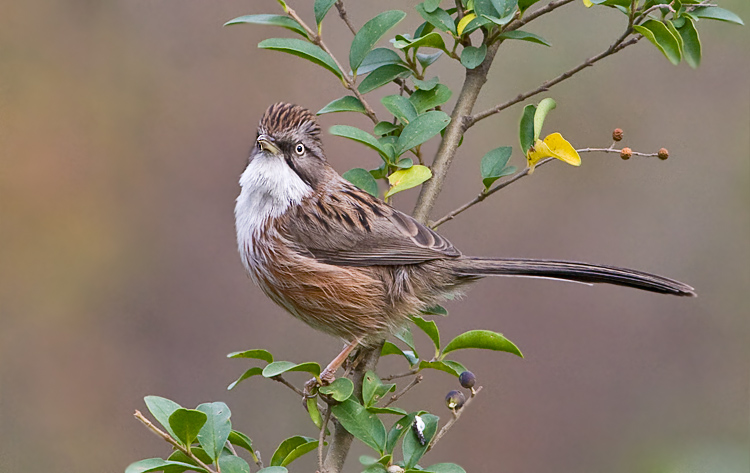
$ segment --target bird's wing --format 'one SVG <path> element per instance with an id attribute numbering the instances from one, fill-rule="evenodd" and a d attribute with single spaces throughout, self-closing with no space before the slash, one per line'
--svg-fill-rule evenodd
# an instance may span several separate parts
<path id="1" fill-rule="evenodd" d="M 283 226 L 283 233 L 299 251 L 328 264 L 347 266 L 369 266 L 414 264 L 436 259 L 458 257 L 461 253 L 446 239 L 409 216 L 389 206 L 380 200 L 344 181 L 328 192 L 317 194 L 305 200 L 288 213 Z"/>

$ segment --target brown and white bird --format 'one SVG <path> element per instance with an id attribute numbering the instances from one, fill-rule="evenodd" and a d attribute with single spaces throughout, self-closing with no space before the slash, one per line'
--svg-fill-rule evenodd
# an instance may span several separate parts
<path id="1" fill-rule="evenodd" d="M 324 379 L 330 377 L 354 347 L 379 341 L 408 322 L 408 317 L 461 292 L 466 284 L 486 276 L 515 276 L 549 278 L 587 283 L 610 283 L 664 294 L 694 296 L 693 288 L 675 280 L 630 269 L 563 261 L 476 257 L 465 257 L 446 239 L 417 221 L 358 188 L 341 177 L 326 161 L 319 135 L 320 128 L 312 112 L 296 105 L 277 103 L 268 108 L 260 122 L 256 142 L 240 180 L 241 190 L 235 209 L 237 239 L 242 262 L 253 280 L 269 297 L 295 317 L 314 328 L 345 340 L 349 345 L 323 373 Z"/>

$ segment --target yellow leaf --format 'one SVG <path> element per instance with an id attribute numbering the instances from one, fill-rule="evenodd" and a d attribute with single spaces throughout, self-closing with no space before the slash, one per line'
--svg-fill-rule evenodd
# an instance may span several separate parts
<path id="1" fill-rule="evenodd" d="M 584 5 L 588 8 L 594 5 L 591 1 L 592 0 L 583 0 Z"/>
<path id="2" fill-rule="evenodd" d="M 536 164 L 544 158 L 553 157 L 574 166 L 580 166 L 581 162 L 580 156 L 571 144 L 563 138 L 560 133 L 554 133 L 547 136 L 543 141 L 537 140 L 527 153 L 527 158 L 529 170 L 529 174 L 533 173 Z"/>
<path id="3" fill-rule="evenodd" d="M 457 26 L 457 32 L 460 37 L 463 33 L 463 32 L 466 27 L 472 20 L 476 18 L 476 14 L 472 13 L 468 13 L 470 14 L 465 15 L 459 22 Z"/>
<path id="4" fill-rule="evenodd" d="M 388 176 L 388 180 L 391 187 L 386 193 L 385 196 L 387 198 L 397 193 L 421 184 L 432 177 L 432 172 L 428 167 L 421 165 L 414 165 L 407 169 L 402 169 L 394 172 Z"/>

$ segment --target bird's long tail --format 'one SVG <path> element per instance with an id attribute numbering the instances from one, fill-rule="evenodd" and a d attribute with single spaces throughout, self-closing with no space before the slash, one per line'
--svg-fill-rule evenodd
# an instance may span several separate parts
<path id="1" fill-rule="evenodd" d="M 672 279 L 640 271 L 624 268 L 565 261 L 526 259 L 502 259 L 463 257 L 458 260 L 454 268 L 458 275 L 471 277 L 494 276 L 511 276 L 545 278 L 571 281 L 589 284 L 598 283 L 605 283 L 630 287 L 653 292 L 681 296 L 696 296 L 695 291 L 691 286 Z"/>

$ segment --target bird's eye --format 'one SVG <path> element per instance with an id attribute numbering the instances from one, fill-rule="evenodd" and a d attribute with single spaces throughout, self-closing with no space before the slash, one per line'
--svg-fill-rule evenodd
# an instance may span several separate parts
<path id="1" fill-rule="evenodd" d="M 299 155 L 303 155 L 305 151 L 305 150 L 304 146 L 300 143 L 298 143 L 295 148 L 295 152 Z"/>

